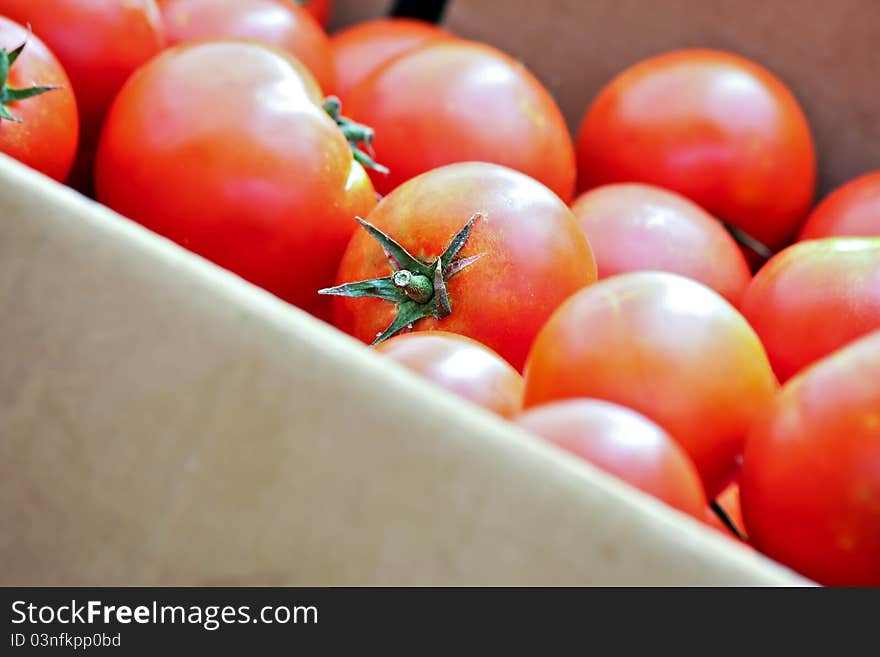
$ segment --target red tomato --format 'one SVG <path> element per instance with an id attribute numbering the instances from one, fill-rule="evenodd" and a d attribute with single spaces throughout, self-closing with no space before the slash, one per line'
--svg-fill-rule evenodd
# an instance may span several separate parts
<path id="1" fill-rule="evenodd" d="M 96 183 L 99 201 L 306 310 L 321 314 L 329 304 L 316 295 L 316 289 L 331 283 L 340 259 L 355 226 L 353 216 L 368 213 L 375 204 L 375 194 L 362 167 L 353 161 L 351 149 L 339 129 L 315 101 L 315 81 L 302 78 L 292 57 L 258 44 L 232 41 L 193 44 L 170 49 L 137 72 L 121 92 L 109 113 L 98 153 Z M 235 62 L 235 66 L 218 67 L 218 62 Z"/>
<path id="2" fill-rule="evenodd" d="M 728 53 L 704 50 L 683 50 L 648 58 L 623 72 L 603 89 L 588 110 L 581 125 L 578 140 L 579 188 L 583 190 L 611 182 L 646 182 L 675 190 L 774 250 L 789 241 L 808 212 L 814 194 L 816 170 L 814 146 L 807 121 L 792 93 L 770 72 L 747 59 Z"/>
<path id="3" fill-rule="evenodd" d="M 742 310 L 764 343 L 777 376 L 783 382 L 809 364 L 869 332 L 880 327 L 880 238 L 831 238 L 798 243 L 778 254 L 759 271 L 743 298 Z"/>
<path id="4" fill-rule="evenodd" d="M 517 420 L 517 424 L 563 449 L 614 475 L 671 506 L 702 520 L 707 502 L 698 472 L 692 461 L 680 446 L 659 426 L 634 411 L 608 402 L 590 399 L 577 399 L 538 406 L 521 415 Z"/>
<path id="5" fill-rule="evenodd" d="M 549 93 L 523 65 L 498 50 L 483 44 L 449 39 L 430 44 L 391 60 L 360 83 L 349 95 L 347 109 L 352 118 L 373 127 L 377 135 L 375 145 L 377 159 L 390 169 L 390 175 L 372 175 L 377 189 L 384 194 L 417 175 L 445 164 L 468 161 L 483 161 L 501 164 L 525 173 L 545 184 L 566 202 L 571 199 L 575 180 L 574 152 L 568 130 L 561 113 Z"/>
<path id="6" fill-rule="evenodd" d="M 880 170 L 855 179 L 835 190 L 816 207 L 808 218 L 800 233 L 800 240 L 816 239 L 839 236 L 880 236 Z"/>
<path id="7" fill-rule="evenodd" d="M 0 0 L 0 13 L 24 25 L 29 23 L 33 30 L 48 46 L 58 58 L 70 78 L 77 101 L 82 132 L 80 150 L 71 179 L 73 184 L 87 192 L 91 186 L 93 158 L 105 114 L 118 91 L 131 73 L 161 50 L 164 44 L 159 11 L 154 0 L 5 0 Z"/>
<path id="8" fill-rule="evenodd" d="M 749 267 L 740 249 L 720 223 L 694 203 L 675 193 L 652 186 L 639 184 L 614 184 L 597 188 L 580 196 L 571 207 L 594 251 L 600 279 L 622 273 L 643 270 L 669 271 L 699 281 L 712 288 L 733 304 L 738 304 L 751 278 Z"/>
<path id="9" fill-rule="evenodd" d="M 432 382 L 472 402 L 504 417 L 511 418 L 522 410 L 523 381 L 520 374 L 495 352 L 475 341 L 460 335 L 438 331 L 401 334 L 377 346 L 377 351 Z"/>
<path id="10" fill-rule="evenodd" d="M 328 26 L 332 11 L 332 0 L 294 0 L 299 4 L 303 5 L 308 12 L 324 27 Z"/>
<path id="11" fill-rule="evenodd" d="M 79 128 L 75 98 L 69 81 L 61 65 L 41 40 L 16 23 L 0 16 L 0 133 L 0 151 L 62 182 L 69 173 L 76 152 Z"/>
<path id="12" fill-rule="evenodd" d="M 880 586 L 880 332 L 875 332 L 818 363 L 787 383 L 769 410 L 753 428 L 748 439 L 741 475 L 742 502 L 745 523 L 753 544 L 769 556 L 827 585 Z"/>
<path id="13" fill-rule="evenodd" d="M 413 323 L 414 330 L 441 330 L 466 335 L 492 348 L 520 370 L 532 340 L 554 309 L 572 293 L 594 281 L 597 273 L 590 248 L 566 205 L 547 188 L 527 176 L 501 166 L 484 163 L 461 163 L 437 169 L 412 179 L 383 199 L 368 218 L 369 222 L 401 244 L 415 258 L 432 266 L 472 215 L 480 213 L 460 253 L 462 259 L 483 255 L 449 280 L 446 286 L 452 312 L 442 319 L 427 316 Z M 369 344 L 395 320 L 398 306 L 384 300 L 340 297 L 334 307 L 334 324 Z M 365 231 L 358 231 L 347 248 L 337 278 L 339 283 L 387 276 L 395 271 L 379 244 Z M 425 309 L 436 301 L 436 296 L 426 296 Z M 421 314 L 418 307 L 412 308 L 415 317 Z M 437 291 L 436 284 L 428 293 Z"/>
<path id="14" fill-rule="evenodd" d="M 738 482 L 732 482 L 717 496 L 716 502 L 726 514 L 738 532 L 740 537 L 747 538 L 742 517 L 740 501 L 740 488 Z M 705 516 L 707 523 L 717 529 L 729 536 L 735 536 L 719 517 L 711 507 L 706 507 Z"/>
<path id="15" fill-rule="evenodd" d="M 390 18 L 369 21 L 355 25 L 332 35 L 330 43 L 335 65 L 335 94 L 346 100 L 354 88 L 371 73 L 387 62 L 396 57 L 437 39 L 448 38 L 448 34 L 433 24 L 418 20 L 403 18 Z"/>
<path id="16" fill-rule="evenodd" d="M 678 275 L 656 272 L 636 272 L 607 279 L 574 295 L 556 311 L 540 332 L 529 355 L 526 371 L 525 407 L 572 397 L 595 397 L 630 407 L 658 423 L 684 447 L 698 468 L 708 494 L 713 497 L 730 481 L 751 420 L 772 396 L 778 386 L 760 342 L 743 317 L 728 302 L 707 287 Z"/>
<path id="17" fill-rule="evenodd" d="M 207 39 L 230 38 L 255 39 L 286 50 L 295 56 L 312 72 L 322 89 L 330 89 L 333 85 L 333 65 L 328 38 L 321 27 L 308 11 L 290 0 L 194 0 L 160 0 L 164 27 L 170 45 Z"/>

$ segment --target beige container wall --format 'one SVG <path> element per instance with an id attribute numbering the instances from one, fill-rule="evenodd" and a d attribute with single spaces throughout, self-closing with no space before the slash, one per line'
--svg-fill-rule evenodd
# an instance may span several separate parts
<path id="1" fill-rule="evenodd" d="M 803 580 L 715 532 L 591 468 L 538 443 L 506 423 L 425 384 L 340 333 L 186 251 L 0 155 L 0 500 L 0 585 L 124 585 L 561 584 L 797 585 Z"/>

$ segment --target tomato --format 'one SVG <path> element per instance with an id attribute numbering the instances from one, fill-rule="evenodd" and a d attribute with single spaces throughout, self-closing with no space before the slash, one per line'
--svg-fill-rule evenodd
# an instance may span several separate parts
<path id="1" fill-rule="evenodd" d="M 315 82 L 302 76 L 293 57 L 255 43 L 229 41 L 192 44 L 170 49 L 139 70 L 124 87 L 109 113 L 98 153 L 96 180 L 98 199 L 108 206 L 306 310 L 320 314 L 330 305 L 316 294 L 317 289 L 331 283 L 343 251 L 355 227 L 352 216 L 368 213 L 377 200 L 363 168 L 354 161 L 348 142 L 331 118 L 316 104 Z"/>
<path id="2" fill-rule="evenodd" d="M 741 475 L 741 491 L 744 520 L 753 544 L 769 556 L 822 583 L 832 585 L 880 586 L 880 332 L 875 332 L 822 360 L 787 383 L 769 410 L 753 428 L 748 439 Z"/>
<path id="3" fill-rule="evenodd" d="M 880 171 L 875 171 L 855 179 L 835 190 L 818 205 L 809 216 L 800 233 L 800 240 L 816 239 L 839 236 L 880 236 Z"/>
<path id="4" fill-rule="evenodd" d="M 740 488 L 738 483 L 733 481 L 716 497 L 716 503 L 726 515 L 736 530 L 736 534 L 729 529 L 711 507 L 706 506 L 705 517 L 706 523 L 729 536 L 747 539 L 742 518 L 740 499 Z"/>
<path id="5" fill-rule="evenodd" d="M 447 33 L 434 25 L 420 20 L 401 18 L 389 18 L 369 21 L 355 25 L 332 35 L 330 41 L 335 67 L 335 94 L 346 100 L 354 88 L 371 73 L 391 59 L 435 40 L 448 37 Z"/>
<path id="6" fill-rule="evenodd" d="M 332 0 L 293 0 L 298 4 L 303 5 L 306 10 L 325 28 L 329 23 L 332 11 Z"/>
<path id="7" fill-rule="evenodd" d="M 715 216 L 735 226 L 773 250 L 788 243 L 810 209 L 815 187 L 816 163 L 814 144 L 806 119 L 793 94 L 773 74 L 753 62 L 734 54 L 707 50 L 681 50 L 649 58 L 624 71 L 601 91 L 582 119 L 577 146 L 580 190 L 612 182 L 644 182 L 662 186 L 687 196 Z"/>
<path id="8" fill-rule="evenodd" d="M 720 223 L 694 203 L 675 193 L 648 185 L 620 183 L 599 187 L 580 196 L 571 207 L 594 251 L 600 279 L 622 273 L 643 270 L 658 270 L 676 273 L 701 282 L 715 290 L 733 304 L 738 304 L 751 278 L 749 267 L 740 249 Z"/>
<path id="9" fill-rule="evenodd" d="M 0 16 L 0 111 L 0 151 L 62 182 L 69 173 L 76 152 L 79 128 L 76 103 L 69 79 L 59 62 L 41 40 L 16 23 Z"/>
<path id="10" fill-rule="evenodd" d="M 658 423 L 688 452 L 699 470 L 708 495 L 713 496 L 727 484 L 735 469 L 750 422 L 772 396 L 778 386 L 760 341 L 742 316 L 723 297 L 701 284 L 674 274 L 658 272 L 636 272 L 609 278 L 575 294 L 555 312 L 536 338 L 525 369 L 525 407 L 573 397 L 593 397 L 630 407 Z"/>
<path id="11" fill-rule="evenodd" d="M 321 27 L 308 11 L 290 0 L 194 0 L 159 0 L 166 36 L 171 45 L 200 40 L 226 38 L 241 38 L 258 40 L 286 50 L 295 56 L 312 72 L 322 89 L 330 89 L 333 85 L 333 65 L 328 38 Z"/>
<path id="12" fill-rule="evenodd" d="M 516 421 L 520 426 L 672 506 L 702 520 L 707 503 L 699 475 L 692 461 L 680 446 L 660 427 L 635 411 L 608 402 L 591 399 L 575 399 L 538 406 L 522 414 Z"/>
<path id="13" fill-rule="evenodd" d="M 507 168 L 487 163 L 461 163 L 439 168 L 412 179 L 384 198 L 368 217 L 368 222 L 397 242 L 416 259 L 411 268 L 434 271 L 437 258 L 446 251 L 453 237 L 462 235 L 463 225 L 476 215 L 458 255 L 461 262 L 470 264 L 453 276 L 447 276 L 448 264 L 443 262 L 443 284 L 429 284 L 421 302 L 392 302 L 393 294 L 385 294 L 382 299 L 338 297 L 334 302 L 334 324 L 368 344 L 389 333 L 392 322 L 398 322 L 397 329 L 440 330 L 466 335 L 490 347 L 520 370 L 532 340 L 554 309 L 572 293 L 596 280 L 596 269 L 590 248 L 567 206 L 547 188 L 527 176 Z M 347 248 L 337 278 L 338 284 L 393 275 L 396 269 L 372 234 L 358 230 Z M 451 312 L 437 312 L 441 307 L 450 305 Z M 449 304 L 437 302 L 443 296 Z"/>
<path id="14" fill-rule="evenodd" d="M 377 190 L 386 194 L 405 181 L 434 168 L 455 162 L 480 161 L 496 163 L 521 171 L 543 183 L 567 202 L 571 199 L 575 180 L 574 152 L 568 130 L 561 113 L 549 93 L 523 65 L 491 46 L 459 40 L 448 39 L 435 42 L 393 59 L 367 77 L 348 95 L 347 108 L 351 118 L 373 127 L 377 134 L 375 145 L 377 159 L 390 169 L 390 175 L 372 175 Z"/>
<path id="15" fill-rule="evenodd" d="M 460 335 L 438 331 L 401 334 L 377 345 L 377 351 L 430 381 L 472 402 L 504 417 L 511 418 L 522 410 L 523 377 L 508 363 L 497 354 L 480 343 Z"/>
<path id="16" fill-rule="evenodd" d="M 94 153 L 105 114 L 118 91 L 131 73 L 161 50 L 164 44 L 159 11 L 154 0 L 0 0 L 0 13 L 24 25 L 30 24 L 33 30 L 55 54 L 69 76 L 77 102 L 81 127 L 80 149 L 70 181 L 82 191 L 90 192 Z"/>
<path id="17" fill-rule="evenodd" d="M 807 365 L 871 331 L 880 327 L 880 238 L 830 238 L 799 243 L 778 254 L 759 271 L 743 298 L 742 310 L 764 343 L 779 380 L 785 381 Z"/>

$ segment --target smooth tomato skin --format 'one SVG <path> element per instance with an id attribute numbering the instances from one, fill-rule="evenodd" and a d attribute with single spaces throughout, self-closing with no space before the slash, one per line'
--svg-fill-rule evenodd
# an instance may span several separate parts
<path id="1" fill-rule="evenodd" d="M 751 421 L 777 390 L 777 384 L 762 345 L 743 317 L 717 293 L 690 279 L 664 272 L 636 272 L 608 278 L 574 295 L 556 311 L 535 339 L 525 371 L 526 386 L 524 404 L 526 408 L 551 401 L 576 397 L 598 398 L 632 408 L 659 424 L 688 452 L 699 470 L 708 496 L 714 496 L 729 482 Z"/>
<path id="2" fill-rule="evenodd" d="M 461 335 L 439 331 L 400 334 L 376 346 L 376 351 L 393 360 L 426 379 L 486 409 L 506 418 L 512 418 L 522 410 L 523 379 L 519 372 L 492 350 L 477 342 Z"/>
<path id="3" fill-rule="evenodd" d="M 160 15 L 155 0 L 11 0 L 0 0 L 0 13 L 24 25 L 30 24 L 34 33 L 44 41 L 60 61 L 70 79 L 76 98 L 81 126 L 80 152 L 70 182 L 86 192 L 91 184 L 93 158 L 104 117 L 115 96 L 129 76 L 164 47 Z"/>
<path id="4" fill-rule="evenodd" d="M 698 206 L 681 195 L 653 186 L 634 183 L 619 183 L 599 187 L 583 194 L 572 204 L 572 209 L 594 252 L 600 279 L 627 272 L 653 270 L 675 273 L 698 281 L 713 289 L 734 305 L 738 304 L 751 279 L 749 266 L 738 245 L 717 220 Z"/>
<path id="5" fill-rule="evenodd" d="M 402 18 L 386 18 L 363 22 L 333 34 L 330 38 L 330 44 L 333 55 L 335 72 L 335 82 L 334 93 L 344 101 L 348 98 L 353 89 L 371 73 L 393 58 L 438 39 L 450 38 L 447 33 L 435 25 L 421 20 Z"/>
<path id="6" fill-rule="evenodd" d="M 880 237 L 880 171 L 875 171 L 852 180 L 832 192 L 813 210 L 802 228 L 799 239 L 806 240 L 842 236 L 851 236 Z"/>
<path id="7" fill-rule="evenodd" d="M 378 192 L 386 194 L 405 181 L 434 168 L 457 162 L 482 161 L 503 165 L 522 172 L 543 183 L 567 202 L 572 198 L 575 180 L 575 162 L 572 142 L 561 112 L 548 92 L 524 66 L 499 50 L 486 45 L 455 39 L 434 42 L 391 60 L 368 76 L 349 94 L 346 111 L 354 119 L 375 129 L 376 160 L 390 169 L 389 175 L 371 174 Z"/>
<path id="8" fill-rule="evenodd" d="M 783 382 L 811 363 L 873 330 L 880 328 L 880 238 L 829 238 L 798 243 L 777 254 L 758 272 L 743 298 L 742 311 L 762 340 L 777 375 Z"/>
<path id="9" fill-rule="evenodd" d="M 793 94 L 773 74 L 751 61 L 734 54 L 708 50 L 680 50 L 649 58 L 622 72 L 602 90 L 587 111 L 580 126 L 577 144 L 580 191 L 613 182 L 642 182 L 658 185 L 683 194 L 717 217 L 736 226 L 774 250 L 790 242 L 809 210 L 815 191 L 816 169 L 815 146 L 805 117 Z"/>
<path id="10" fill-rule="evenodd" d="M 744 521 L 753 544 L 764 553 L 825 585 L 880 586 L 880 332 L 875 332 L 820 361 L 787 383 L 749 435 L 740 480 Z"/>
<path id="11" fill-rule="evenodd" d="M 303 4 L 304 8 L 318 21 L 321 26 L 326 28 L 329 22 L 332 12 L 333 5 L 332 0 L 306 0 Z"/>
<path id="12" fill-rule="evenodd" d="M 0 118 L 0 151 L 59 181 L 65 180 L 72 166 L 77 147 L 79 126 L 76 102 L 70 82 L 61 65 L 42 41 L 19 24 L 0 16 L 0 46 L 10 52 L 27 40 L 25 48 L 9 71 L 8 83 L 11 88 L 25 88 L 35 85 L 55 85 L 59 88 L 25 100 L 9 103 L 8 110 L 21 120 L 21 124 Z"/>
<path id="13" fill-rule="evenodd" d="M 517 171 L 487 163 L 459 163 L 430 171 L 403 184 L 378 204 L 366 219 L 400 243 L 416 257 L 429 262 L 441 254 L 449 242 L 474 213 L 481 212 L 486 216 L 476 223 L 460 255 L 464 257 L 485 253 L 483 257 L 447 282 L 453 313 L 442 320 L 427 318 L 414 323 L 414 331 L 439 330 L 465 335 L 491 348 L 521 371 L 532 339 L 556 307 L 571 294 L 596 280 L 596 270 L 591 250 L 568 207 L 546 187 Z M 334 324 L 368 344 L 395 319 L 397 307 L 379 299 L 335 297 L 334 302 Z M 389 275 L 392 271 L 380 246 L 363 230 L 357 230 L 349 244 L 337 275 L 337 284 Z"/>
<path id="14" fill-rule="evenodd" d="M 309 95 L 315 84 L 301 77 L 290 55 L 258 44 L 232 41 L 192 44 L 170 49 L 137 72 L 123 89 L 109 113 L 98 155 L 95 183 L 100 202 L 308 311 L 327 317 L 329 302 L 316 294 L 317 289 L 332 284 L 337 265 L 356 224 L 352 217 L 370 212 L 376 201 L 369 179 L 352 157 L 349 146 L 339 129 Z"/>
<path id="15" fill-rule="evenodd" d="M 257 40 L 286 50 L 302 62 L 314 76 L 322 89 L 330 89 L 333 85 L 333 61 L 328 38 L 315 18 L 303 7 L 289 0 L 193 0 L 160 0 L 164 29 L 170 46 L 199 40 L 240 38 Z"/>
<path id="16" fill-rule="evenodd" d="M 643 416 L 625 407 L 596 399 L 573 399 L 534 407 L 518 417 L 516 423 L 528 431 L 614 475 L 671 506 L 702 520 L 707 501 L 699 475 L 692 461 L 684 451 L 662 428 Z"/>

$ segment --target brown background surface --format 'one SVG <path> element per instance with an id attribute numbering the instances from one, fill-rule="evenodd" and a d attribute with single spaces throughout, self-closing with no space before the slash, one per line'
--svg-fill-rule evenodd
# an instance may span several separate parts
<path id="1" fill-rule="evenodd" d="M 822 190 L 880 166 L 880 2 L 876 0 L 547 0 L 538 3 L 532 0 L 453 0 L 447 10 L 446 23 L 458 35 L 487 41 L 523 60 L 554 93 L 574 131 L 587 105 L 601 87 L 618 72 L 646 56 L 681 47 L 712 47 L 734 51 L 759 61 L 788 83 L 804 106 L 817 140 Z"/>

